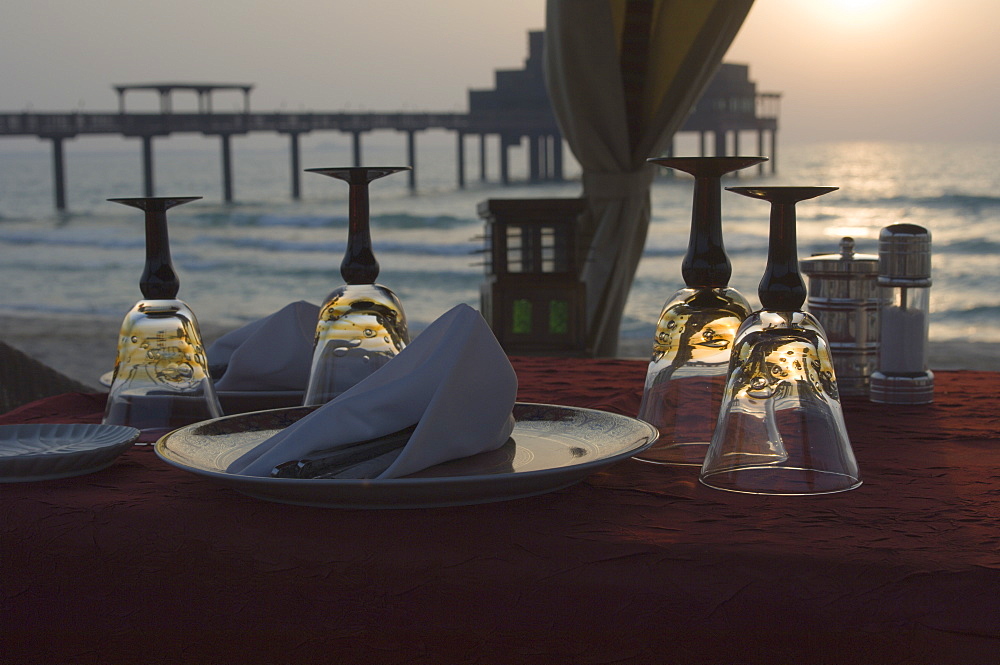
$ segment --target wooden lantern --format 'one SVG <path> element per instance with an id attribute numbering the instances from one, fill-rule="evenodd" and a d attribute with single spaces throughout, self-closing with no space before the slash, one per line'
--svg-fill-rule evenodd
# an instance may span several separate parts
<path id="1" fill-rule="evenodd" d="M 486 279 L 481 290 L 481 311 L 507 353 L 533 355 L 586 355 L 585 286 L 580 280 L 576 240 L 576 221 L 585 208 L 585 200 L 575 199 L 492 199 L 481 202 L 478 207 L 479 216 L 485 220 Z"/>

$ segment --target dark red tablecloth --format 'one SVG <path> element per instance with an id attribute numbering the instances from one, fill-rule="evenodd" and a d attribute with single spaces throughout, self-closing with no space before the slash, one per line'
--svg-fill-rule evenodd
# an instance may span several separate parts
<path id="1" fill-rule="evenodd" d="M 162 463 L 148 446 L 131 449 L 107 470 L 74 479 L 2 486 L 0 663 L 768 663 L 998 663 L 1000 652 L 1000 372 L 940 372 L 936 378 L 936 403 L 917 407 L 879 406 L 858 398 L 844 400 L 845 414 L 865 485 L 849 493 L 811 497 L 761 497 L 714 491 L 696 482 L 697 469 L 654 466 L 629 459 L 570 488 L 533 498 L 484 505 L 426 510 L 337 510 L 297 507 L 254 500 Z M 592 407 L 633 415 L 638 411 L 645 362 L 515 358 L 522 400 Z M 0 422 L 99 420 L 104 396 L 67 395 L 27 405 L 0 418 Z"/>

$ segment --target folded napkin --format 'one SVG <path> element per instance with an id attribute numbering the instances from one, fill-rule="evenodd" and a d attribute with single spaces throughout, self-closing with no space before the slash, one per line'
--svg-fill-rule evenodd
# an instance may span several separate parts
<path id="1" fill-rule="evenodd" d="M 207 353 L 210 366 L 227 366 L 223 376 L 214 383 L 216 391 L 282 391 L 305 390 L 309 379 L 315 334 L 320 308 L 303 300 L 289 304 L 275 313 L 246 325 L 221 337 L 208 348 Z"/>
<path id="2" fill-rule="evenodd" d="M 387 364 L 327 404 L 245 453 L 228 467 L 227 472 L 244 475 L 269 476 L 275 468 L 295 460 L 322 457 L 359 442 L 386 437 L 415 426 L 404 447 L 378 460 L 361 464 L 340 477 L 364 477 L 393 478 L 407 475 L 443 462 L 498 448 L 506 442 L 515 426 L 512 412 L 517 390 L 517 379 L 508 359 L 480 313 L 466 305 L 459 305 L 442 315 Z"/>

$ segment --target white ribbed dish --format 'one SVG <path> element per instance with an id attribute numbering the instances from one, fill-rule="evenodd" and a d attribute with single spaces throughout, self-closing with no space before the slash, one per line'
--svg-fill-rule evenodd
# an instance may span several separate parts
<path id="1" fill-rule="evenodd" d="M 95 472 L 112 464 L 118 456 L 138 439 L 140 432 L 135 428 L 112 425 L 82 424 L 20 424 L 16 425 L 0 425 L 0 482 L 21 482 L 60 479 Z"/>

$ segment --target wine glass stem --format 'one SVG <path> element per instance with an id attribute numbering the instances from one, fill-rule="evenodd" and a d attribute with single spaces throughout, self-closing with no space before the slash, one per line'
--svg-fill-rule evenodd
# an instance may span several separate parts
<path id="1" fill-rule="evenodd" d="M 379 265 L 372 251 L 370 231 L 370 218 L 368 184 L 367 180 L 358 182 L 351 180 L 349 187 L 349 225 L 347 249 L 341 265 L 341 274 L 347 284 L 373 284 L 379 273 Z"/>
<path id="2" fill-rule="evenodd" d="M 145 213 L 146 259 L 144 270 L 140 282 L 140 289 L 144 297 L 150 299 L 175 299 L 179 288 L 179 281 L 172 266 L 166 220 L 166 209 L 158 206 L 150 206 Z"/>
<path id="3" fill-rule="evenodd" d="M 762 305 L 765 309 L 773 311 L 797 311 L 802 308 L 806 297 L 806 288 L 800 273 L 797 257 L 796 222 L 795 203 L 772 202 L 770 218 L 770 231 L 768 257 L 766 269 L 760 284 L 758 294 Z"/>
<path id="4" fill-rule="evenodd" d="M 692 222 L 688 249 L 682 264 L 682 275 L 687 285 L 694 288 L 722 288 L 727 286 L 732 272 L 731 264 L 724 250 L 721 226 L 721 188 L 720 177 L 699 176 L 695 178 Z"/>

